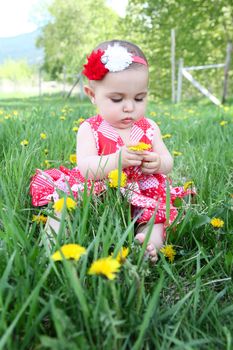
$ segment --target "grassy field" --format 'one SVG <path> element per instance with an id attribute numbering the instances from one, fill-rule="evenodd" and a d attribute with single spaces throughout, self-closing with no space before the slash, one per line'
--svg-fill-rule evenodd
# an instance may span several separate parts
<path id="1" fill-rule="evenodd" d="M 233 263 L 233 197 L 232 180 L 233 106 L 218 108 L 205 102 L 176 105 L 150 101 L 147 114 L 159 124 L 169 151 L 176 153 L 172 177 L 174 185 L 182 185 L 187 181 L 193 181 L 197 190 L 196 200 L 185 204 L 185 219 L 168 231 L 167 244 L 173 244 L 176 251 L 175 260 L 171 264 L 161 252 L 159 261 L 155 266 L 143 257 L 143 249 L 134 243 L 133 225 L 130 221 L 130 209 L 116 189 L 110 189 L 101 197 L 88 196 L 84 193 L 77 209 L 70 213 L 63 211 L 61 228 L 52 252 L 65 243 L 78 243 L 87 249 L 87 254 L 82 256 L 79 261 L 66 260 L 54 264 L 45 245 L 41 244 L 44 228 L 43 223 L 38 224 L 32 220 L 34 214 L 52 215 L 52 207 L 33 208 L 29 194 L 30 179 L 37 167 L 42 169 L 64 165 L 71 168 L 70 155 L 75 153 L 75 133 L 79 118 L 92 116 L 95 112 L 88 102 L 80 103 L 74 99 L 64 100 L 58 98 L 45 97 L 24 99 L 3 99 L 0 104 L 0 279 L 0 349 L 68 349 L 158 349 L 162 350 L 175 349 L 233 349 L 233 287 L 232 283 Z M 112 250 L 116 254 L 122 246 L 129 248 L 129 255 L 114 280 L 87 274 L 92 261 L 108 256 Z M 220 218 L 224 223 L 222 228 L 214 228 L 210 221 L 214 218 Z M 26 146 L 20 145 L 23 140 L 29 141 Z M 41 133 L 47 134 L 45 138 L 40 137 Z"/>

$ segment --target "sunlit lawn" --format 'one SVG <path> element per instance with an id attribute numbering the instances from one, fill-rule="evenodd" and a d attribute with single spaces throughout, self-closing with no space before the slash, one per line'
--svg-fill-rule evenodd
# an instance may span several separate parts
<path id="1" fill-rule="evenodd" d="M 133 225 L 130 221 L 130 209 L 115 189 L 110 189 L 101 197 L 82 195 L 76 209 L 69 213 L 63 212 L 61 229 L 51 252 L 66 243 L 78 243 L 88 250 L 78 261 L 68 261 L 53 263 L 43 238 L 43 225 L 31 221 L 35 214 L 53 215 L 52 205 L 47 208 L 32 208 L 29 192 L 30 179 L 36 168 L 44 169 L 64 165 L 71 168 L 70 155 L 75 153 L 75 137 L 80 118 L 86 118 L 96 113 L 88 101 L 80 102 L 74 98 L 66 100 L 60 98 L 44 97 L 25 99 L 3 99 L 0 104 L 0 159 L 1 163 L 0 184 L 0 336 L 0 349 L 204 349 L 233 349 L 233 326 L 232 283 L 233 261 L 233 219 L 232 214 L 233 198 L 232 180 L 233 105 L 219 108 L 205 102 L 176 105 L 151 101 L 146 114 L 159 124 L 165 142 L 175 159 L 174 169 L 171 175 L 174 185 L 182 185 L 187 181 L 193 181 L 197 190 L 197 198 L 188 201 L 180 211 L 185 210 L 185 219 L 168 231 L 167 244 L 173 244 L 176 251 L 175 261 L 171 264 L 160 252 L 160 259 L 156 266 L 151 265 L 143 256 L 143 250 L 133 241 Z M 87 274 L 91 263 L 97 259 L 119 251 L 122 246 L 129 248 L 129 255 L 114 279 L 110 280 L 101 276 Z M 224 221 L 223 228 L 214 228 L 210 222 L 214 217 Z M 24 146 L 20 142 L 27 140 L 28 144 Z"/>

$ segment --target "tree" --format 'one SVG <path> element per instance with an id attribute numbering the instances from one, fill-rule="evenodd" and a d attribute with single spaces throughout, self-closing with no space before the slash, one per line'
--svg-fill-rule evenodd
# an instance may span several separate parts
<path id="1" fill-rule="evenodd" d="M 123 30 L 127 39 L 131 40 L 140 45 L 148 57 L 151 69 L 151 92 L 162 97 L 170 97 L 170 32 L 173 27 L 176 31 L 176 58 L 184 58 L 185 65 L 199 65 L 225 62 L 226 48 L 228 42 L 233 42 L 233 7 L 232 0 L 213 0 L 209 1 L 195 0 L 129 0 L 126 18 L 122 25 Z M 222 70 L 210 70 L 203 72 L 196 72 L 195 75 L 204 85 L 207 84 L 210 89 L 218 95 L 221 95 L 223 72 Z M 230 74 L 231 78 L 233 73 L 231 70 Z M 191 87 L 187 90 L 191 93 Z"/>
<path id="2" fill-rule="evenodd" d="M 62 67 L 65 65 L 68 72 L 77 73 L 81 70 L 82 64 L 85 58 L 98 43 L 112 38 L 117 32 L 118 15 L 106 6 L 104 0 L 54 0 L 52 4 L 48 8 L 51 18 L 50 22 L 45 25 L 42 31 L 42 35 L 38 40 L 38 46 L 44 48 L 45 58 L 44 68 L 55 77 L 62 71 Z"/>

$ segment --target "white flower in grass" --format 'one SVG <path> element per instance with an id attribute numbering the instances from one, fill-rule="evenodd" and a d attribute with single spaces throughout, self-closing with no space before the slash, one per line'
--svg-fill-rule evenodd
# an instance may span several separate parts
<path id="1" fill-rule="evenodd" d="M 132 56 L 132 54 L 128 52 L 126 48 L 121 46 L 117 43 L 113 45 L 115 46 L 111 46 L 109 45 L 108 47 L 101 58 L 101 61 L 110 72 L 116 72 L 121 71 L 128 67 L 133 61 Z"/>

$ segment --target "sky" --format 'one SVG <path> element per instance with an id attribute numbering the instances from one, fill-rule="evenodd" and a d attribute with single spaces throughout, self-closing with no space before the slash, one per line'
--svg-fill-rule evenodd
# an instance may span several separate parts
<path id="1" fill-rule="evenodd" d="M 40 5 L 41 2 L 44 2 L 44 0 L 0 0 L 0 37 L 7 37 L 16 36 L 25 33 L 31 32 L 36 30 L 37 26 L 33 23 L 32 19 L 34 14 L 33 11 L 36 11 L 36 7 Z M 124 11 L 127 4 L 128 0 L 107 0 L 108 5 L 110 6 L 123 17 Z"/>

